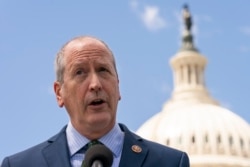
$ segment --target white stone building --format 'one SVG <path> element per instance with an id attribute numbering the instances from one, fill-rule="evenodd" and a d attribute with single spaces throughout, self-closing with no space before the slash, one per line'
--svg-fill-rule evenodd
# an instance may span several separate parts
<path id="1" fill-rule="evenodd" d="M 206 64 L 206 58 L 194 47 L 191 31 L 192 21 L 187 6 L 185 6 L 183 12 L 185 24 L 185 28 L 183 32 L 183 39 L 182 46 L 175 56 L 173 56 L 170 62 L 174 73 L 174 88 L 171 99 L 166 102 L 162 110 L 147 121 L 138 129 L 137 133 L 142 136 L 150 140 L 179 149 L 187 152 L 190 158 L 191 167 L 250 167 L 250 126 L 246 121 L 228 109 L 221 107 L 219 103 L 212 97 L 210 96 L 205 84 L 204 72 Z"/>

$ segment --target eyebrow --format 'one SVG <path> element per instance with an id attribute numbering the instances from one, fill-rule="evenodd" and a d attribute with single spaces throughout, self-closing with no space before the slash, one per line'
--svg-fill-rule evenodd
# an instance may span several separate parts
<path id="1" fill-rule="evenodd" d="M 98 67 L 99 66 L 101 66 L 111 69 L 115 68 L 113 66 L 113 64 L 111 63 L 104 63 L 101 61 L 99 62 L 97 62 Z M 116 69 L 114 69 L 114 70 L 115 70 Z"/>
<path id="2" fill-rule="evenodd" d="M 104 62 L 101 60 L 93 60 L 96 64 L 98 66 L 103 66 L 108 68 L 112 68 L 110 69 L 114 68 L 115 71 L 115 68 L 112 62 Z M 71 70 L 79 67 L 87 65 L 89 62 L 85 61 L 77 61 L 75 62 L 74 62 L 71 64 L 69 69 Z"/>

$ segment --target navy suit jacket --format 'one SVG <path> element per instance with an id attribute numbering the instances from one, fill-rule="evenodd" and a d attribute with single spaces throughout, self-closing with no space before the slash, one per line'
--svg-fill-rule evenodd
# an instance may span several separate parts
<path id="1" fill-rule="evenodd" d="M 152 142 L 144 139 L 129 131 L 125 125 L 119 124 L 121 129 L 125 134 L 124 143 L 121 157 L 119 167 L 189 167 L 189 159 L 186 153 Z M 71 167 L 70 161 L 69 150 L 67 144 L 65 126 L 59 133 L 48 140 L 42 143 L 24 151 L 5 158 L 2 163 L 1 167 Z M 142 150 L 133 151 L 132 146 L 137 146 Z"/>

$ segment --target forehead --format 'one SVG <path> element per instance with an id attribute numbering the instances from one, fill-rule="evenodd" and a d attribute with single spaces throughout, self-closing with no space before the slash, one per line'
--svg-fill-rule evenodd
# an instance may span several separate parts
<path id="1" fill-rule="evenodd" d="M 80 39 L 74 40 L 67 44 L 67 45 L 64 50 L 65 60 L 68 63 L 72 61 L 84 59 L 86 60 L 87 59 L 89 60 L 94 59 L 98 59 L 103 58 L 111 61 L 112 62 L 114 61 L 113 56 L 111 52 L 104 43 L 95 39 L 89 38 L 85 39 Z"/>

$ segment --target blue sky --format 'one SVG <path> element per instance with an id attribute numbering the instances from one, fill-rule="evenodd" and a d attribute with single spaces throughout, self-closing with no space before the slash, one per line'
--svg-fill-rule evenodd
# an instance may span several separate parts
<path id="1" fill-rule="evenodd" d="M 206 78 L 206 85 L 212 96 L 219 101 L 221 105 L 231 110 L 239 115 L 249 123 L 250 119 L 249 87 L 250 83 L 249 71 L 250 53 L 250 0 L 229 1 L 223 0 L 197 1 L 183 1 L 179 0 L 173 1 L 126 0 L 122 1 L 112 0 L 108 1 L 60 0 L 44 0 L 40 1 L 22 0 L 0 0 L 0 75 L 1 79 L 0 86 L 1 101 L 0 99 L 0 123 L 1 140 L 0 145 L 0 161 L 6 156 L 22 150 L 46 140 L 57 132 L 68 123 L 68 117 L 66 111 L 57 106 L 52 87 L 55 76 L 53 64 L 56 53 L 63 44 L 73 37 L 80 35 L 90 35 L 98 37 L 106 41 L 115 54 L 119 73 L 122 98 L 118 110 L 118 121 L 126 124 L 130 129 L 136 131 L 148 118 L 161 111 L 163 105 L 171 96 L 173 85 L 172 71 L 169 64 L 169 59 L 174 56 L 180 47 L 182 22 L 181 17 L 181 10 L 184 3 L 188 2 L 194 21 L 193 31 L 196 45 L 200 52 L 208 59 L 208 63 L 205 74 Z"/>

